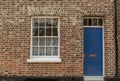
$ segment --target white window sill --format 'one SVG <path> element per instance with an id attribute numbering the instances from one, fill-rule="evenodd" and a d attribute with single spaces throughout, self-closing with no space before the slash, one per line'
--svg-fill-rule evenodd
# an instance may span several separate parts
<path id="1" fill-rule="evenodd" d="M 59 58 L 31 58 L 26 60 L 28 61 L 26 62 L 61 62 L 61 59 Z"/>

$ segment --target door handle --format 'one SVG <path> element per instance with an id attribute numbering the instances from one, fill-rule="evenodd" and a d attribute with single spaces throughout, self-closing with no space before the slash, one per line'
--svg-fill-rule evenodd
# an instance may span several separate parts
<path id="1" fill-rule="evenodd" d="M 96 54 L 89 54 L 89 57 L 95 58 L 96 56 Z"/>

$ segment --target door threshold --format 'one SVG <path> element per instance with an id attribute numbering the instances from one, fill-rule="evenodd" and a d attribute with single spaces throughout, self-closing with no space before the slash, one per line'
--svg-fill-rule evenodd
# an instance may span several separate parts
<path id="1" fill-rule="evenodd" d="M 102 76 L 84 76 L 84 81 L 88 81 L 86 80 L 90 81 L 89 80 L 93 81 L 93 80 L 97 81 L 101 80 L 99 81 L 104 81 L 104 77 Z"/>

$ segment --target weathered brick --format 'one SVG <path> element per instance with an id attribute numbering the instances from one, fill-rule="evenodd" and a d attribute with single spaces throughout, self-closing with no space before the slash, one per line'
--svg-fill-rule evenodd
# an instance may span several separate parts
<path id="1" fill-rule="evenodd" d="M 104 17 L 104 36 L 105 64 L 105 76 L 107 77 L 111 77 L 115 76 L 115 47 L 114 32 L 115 34 L 114 27 L 114 5 L 113 0 L 1 0 L 0 3 L 0 75 L 4 75 L 11 76 L 15 75 L 18 76 L 39 76 L 50 77 L 54 76 L 58 77 L 67 76 L 75 76 L 82 77 L 83 75 L 84 60 L 83 43 L 83 16 L 94 16 L 92 17 L 100 16 Z M 35 17 L 33 16 L 56 16 L 60 17 L 60 30 L 61 34 L 60 39 L 60 53 L 62 61 L 61 63 L 28 63 L 27 60 L 29 58 L 30 52 L 30 39 L 31 21 L 31 17 Z"/>

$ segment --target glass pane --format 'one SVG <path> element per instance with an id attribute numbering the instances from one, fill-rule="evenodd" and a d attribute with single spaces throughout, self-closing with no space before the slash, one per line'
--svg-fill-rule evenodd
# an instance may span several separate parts
<path id="1" fill-rule="evenodd" d="M 55 18 L 53 20 L 53 27 L 57 27 L 58 25 L 58 20 L 59 19 Z"/>
<path id="2" fill-rule="evenodd" d="M 33 38 L 33 46 L 38 46 L 38 38 Z"/>
<path id="3" fill-rule="evenodd" d="M 33 28 L 33 36 L 38 36 L 38 28 Z"/>
<path id="4" fill-rule="evenodd" d="M 87 22 L 88 24 L 87 19 L 83 19 L 85 20 L 83 22 L 85 26 L 87 26 Z"/>
<path id="5" fill-rule="evenodd" d="M 88 19 L 88 25 L 91 26 L 92 24 L 92 19 Z"/>
<path id="6" fill-rule="evenodd" d="M 46 31 L 46 36 L 51 36 L 52 35 L 51 28 L 47 28 Z"/>
<path id="7" fill-rule="evenodd" d="M 33 47 L 33 51 L 32 55 L 34 56 L 38 56 L 38 47 Z"/>
<path id="8" fill-rule="evenodd" d="M 46 38 L 46 46 L 50 46 L 52 43 L 51 38 Z"/>
<path id="9" fill-rule="evenodd" d="M 39 36 L 45 36 L 45 28 L 39 28 Z"/>
<path id="10" fill-rule="evenodd" d="M 53 28 L 53 36 L 58 36 L 58 33 L 57 28 Z"/>
<path id="11" fill-rule="evenodd" d="M 52 20 L 53 19 L 46 19 L 46 27 L 51 27 L 52 26 L 52 22 L 51 24 Z"/>
<path id="12" fill-rule="evenodd" d="M 45 38 L 39 38 L 39 46 L 45 46 Z"/>
<path id="13" fill-rule="evenodd" d="M 52 48 L 51 47 L 47 47 L 46 50 L 46 56 L 51 56 L 51 52 Z"/>
<path id="14" fill-rule="evenodd" d="M 54 56 L 58 56 L 58 47 L 53 47 L 53 54 Z"/>
<path id="15" fill-rule="evenodd" d="M 45 28 L 45 19 L 41 18 L 39 20 L 39 27 L 41 28 Z"/>
<path id="16" fill-rule="evenodd" d="M 38 27 L 38 18 L 34 18 L 33 21 L 33 27 Z"/>
<path id="17" fill-rule="evenodd" d="M 58 46 L 58 38 L 53 38 L 53 46 Z"/>
<path id="18" fill-rule="evenodd" d="M 99 19 L 99 26 L 102 26 L 103 24 L 103 20 L 101 19 Z"/>
<path id="19" fill-rule="evenodd" d="M 93 19 L 93 26 L 97 26 L 97 20 L 99 19 Z"/>
<path id="20" fill-rule="evenodd" d="M 39 50 L 39 56 L 45 56 L 45 48 L 44 47 L 40 47 Z"/>

